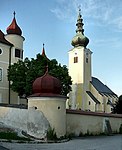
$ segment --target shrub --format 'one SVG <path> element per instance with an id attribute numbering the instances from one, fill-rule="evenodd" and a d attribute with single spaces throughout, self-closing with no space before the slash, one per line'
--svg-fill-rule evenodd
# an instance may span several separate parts
<path id="1" fill-rule="evenodd" d="M 67 135 L 67 139 L 68 137 L 69 139 L 70 140 L 75 137 L 76 137 L 75 133 L 71 133 Z"/>
<path id="2" fill-rule="evenodd" d="M 47 139 L 50 140 L 57 140 L 58 139 L 54 128 L 53 129 L 50 127 L 47 132 Z"/>
<path id="3" fill-rule="evenodd" d="M 30 141 L 30 139 L 29 138 L 21 137 L 18 136 L 17 133 L 13 132 L 0 132 L 0 139 L 4 139 L 13 140 L 19 140 Z"/>
<path id="4" fill-rule="evenodd" d="M 122 124 L 121 124 L 119 129 L 119 133 L 122 134 Z"/>

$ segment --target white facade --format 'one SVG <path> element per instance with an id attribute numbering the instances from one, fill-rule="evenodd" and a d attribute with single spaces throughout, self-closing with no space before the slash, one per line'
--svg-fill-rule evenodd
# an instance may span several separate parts
<path id="1" fill-rule="evenodd" d="M 8 33 L 5 35 L 0 29 L 0 103 L 8 103 L 17 104 L 18 98 L 18 94 L 14 92 L 10 89 L 10 82 L 8 81 L 7 72 L 8 67 L 12 64 L 17 62 L 19 59 L 23 59 L 23 45 L 24 37 L 16 33 L 14 35 L 14 30 L 13 28 L 13 33 Z M 16 21 L 15 16 L 12 22 L 13 23 L 17 22 Z M 16 31 L 16 27 L 15 25 L 15 29 Z M 17 27 L 18 29 L 18 26 Z"/>
<path id="2" fill-rule="evenodd" d="M 89 91 L 89 83 L 91 80 L 91 56 L 92 52 L 88 49 L 83 47 L 84 46 L 79 46 L 74 48 L 69 51 L 69 74 L 72 78 L 72 92 L 70 92 L 71 108 L 73 109 L 77 108 L 82 109 L 84 110 L 86 106 L 86 100 L 85 102 L 86 96 L 86 92 L 84 91 Z"/>
<path id="3" fill-rule="evenodd" d="M 57 137 L 60 137 L 66 135 L 66 98 L 58 97 L 28 97 L 28 108 L 35 108 L 39 111 L 43 112 L 44 116 L 46 117 L 49 122 L 50 125 L 52 129 L 54 129 L 57 135 Z"/>
<path id="4" fill-rule="evenodd" d="M 5 39 L 14 45 L 12 48 L 11 57 L 11 62 L 12 64 L 17 62 L 19 59 L 23 59 L 23 50 L 24 52 L 23 47 L 23 43 L 25 39 L 23 39 L 25 38 L 19 35 L 13 34 L 7 34 L 6 36 L 5 34 Z M 15 54 L 17 49 L 18 50 L 20 51 L 20 55 L 18 56 L 14 56 L 17 54 Z"/>

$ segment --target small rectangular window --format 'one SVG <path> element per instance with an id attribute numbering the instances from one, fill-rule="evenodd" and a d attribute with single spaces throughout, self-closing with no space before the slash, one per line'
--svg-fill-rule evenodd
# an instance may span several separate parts
<path id="1" fill-rule="evenodd" d="M 21 53 L 19 49 L 15 49 L 15 57 L 21 58 Z"/>
<path id="2" fill-rule="evenodd" d="M 74 63 L 77 63 L 78 61 L 78 57 L 74 57 Z"/>
<path id="3" fill-rule="evenodd" d="M 88 63 L 88 58 L 86 58 L 86 63 Z"/>
<path id="4" fill-rule="evenodd" d="M 21 51 L 21 59 L 23 59 L 23 51 Z"/>
<path id="5" fill-rule="evenodd" d="M 2 81 L 2 69 L 0 67 L 0 81 Z"/>

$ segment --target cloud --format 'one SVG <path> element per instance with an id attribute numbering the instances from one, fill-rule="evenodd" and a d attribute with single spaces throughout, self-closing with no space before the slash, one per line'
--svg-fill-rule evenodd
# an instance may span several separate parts
<path id="1" fill-rule="evenodd" d="M 122 31 L 122 16 L 121 16 L 117 18 L 114 18 L 112 21 L 112 23 L 116 26 Z"/>
<path id="2" fill-rule="evenodd" d="M 91 45 L 95 46 L 96 48 L 96 46 L 99 47 L 103 47 L 107 46 L 110 47 L 111 45 L 112 48 L 121 50 L 122 44 L 122 43 L 118 41 L 121 41 L 121 38 L 119 37 L 112 37 L 110 38 L 106 38 L 102 39 L 104 38 L 100 39 L 96 39 L 92 40 L 91 38 L 90 42 L 91 40 Z"/>
<path id="3" fill-rule="evenodd" d="M 76 3 L 77 0 L 72 1 L 74 0 L 66 0 L 68 1 L 64 0 L 56 0 L 57 6 L 58 7 L 53 8 L 50 10 L 58 19 L 63 20 L 67 20 L 69 22 L 75 22 L 73 21 L 77 18 L 74 17 L 74 14 L 76 14 L 75 7 L 77 6 L 75 6 L 77 2 Z"/>
<path id="4" fill-rule="evenodd" d="M 56 0 L 56 7 L 51 9 L 51 12 L 59 19 L 66 21 L 66 20 L 71 22 L 75 22 L 78 10 L 78 5 L 81 5 L 81 10 L 83 17 L 84 19 L 84 17 L 92 20 L 93 23 L 95 23 L 95 25 L 114 25 L 117 29 L 118 30 L 122 31 L 122 13 L 120 5 L 122 5 L 122 1 L 121 0 L 117 0 L 117 2 L 115 2 L 115 0 L 79 0 Z"/>

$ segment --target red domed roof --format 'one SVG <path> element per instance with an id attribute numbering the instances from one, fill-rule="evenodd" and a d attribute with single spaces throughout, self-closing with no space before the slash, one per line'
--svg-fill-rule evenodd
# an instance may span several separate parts
<path id="1" fill-rule="evenodd" d="M 7 34 L 13 34 L 22 35 L 22 31 L 18 25 L 17 24 L 15 17 L 15 11 L 14 13 L 14 17 L 12 22 L 9 26 L 6 31 L 7 31 Z"/>
<path id="2" fill-rule="evenodd" d="M 59 80 L 56 78 L 50 75 L 49 74 L 47 70 L 46 72 L 42 77 L 38 77 L 33 83 L 33 89 L 32 87 L 33 91 L 33 95 L 30 96 L 53 96 L 60 95 L 61 89 L 61 84 L 60 80 Z"/>

